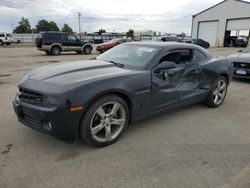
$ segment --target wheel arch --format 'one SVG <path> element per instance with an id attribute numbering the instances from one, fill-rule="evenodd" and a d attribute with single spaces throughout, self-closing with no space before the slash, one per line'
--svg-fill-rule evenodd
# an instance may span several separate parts
<path id="1" fill-rule="evenodd" d="M 58 43 L 55 43 L 51 45 L 49 49 L 50 52 L 51 50 L 54 46 L 58 46 L 62 52 L 63 50 L 63 49 L 62 45 Z"/>
<path id="2" fill-rule="evenodd" d="M 225 77 L 227 81 L 227 86 L 229 83 L 229 75 L 227 73 L 223 73 L 219 75 Z"/>
<path id="3" fill-rule="evenodd" d="M 92 97 L 86 106 L 85 110 L 84 111 L 81 116 L 78 127 L 77 133 L 77 135 L 79 139 L 81 124 L 82 120 L 84 117 L 85 113 L 94 101 L 98 100 L 98 99 L 107 95 L 116 95 L 120 97 L 127 103 L 129 110 L 129 123 L 131 123 L 133 118 L 133 106 L 132 99 L 126 92 L 119 90 L 109 90 L 102 92 Z"/>

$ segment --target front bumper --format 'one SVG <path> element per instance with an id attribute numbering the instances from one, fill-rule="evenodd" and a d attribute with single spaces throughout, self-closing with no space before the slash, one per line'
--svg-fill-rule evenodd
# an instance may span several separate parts
<path id="1" fill-rule="evenodd" d="M 70 112 L 66 105 L 59 106 L 54 108 L 50 108 L 40 107 L 25 103 L 20 101 L 17 96 L 13 102 L 12 101 L 14 110 L 18 118 L 18 121 L 27 126 L 38 131 L 54 136 L 67 142 L 74 142 L 78 140 L 78 133 L 81 117 L 83 113 L 82 111 L 78 111 Z M 51 127 L 51 131 L 48 127 L 49 123 Z"/>

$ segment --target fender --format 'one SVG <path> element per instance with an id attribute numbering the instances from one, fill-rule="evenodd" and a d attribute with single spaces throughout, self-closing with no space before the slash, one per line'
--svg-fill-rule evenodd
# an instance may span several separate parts
<path id="1" fill-rule="evenodd" d="M 53 44 L 49 46 L 49 51 L 51 51 L 51 48 L 56 45 L 58 45 L 61 49 L 63 52 L 63 46 L 59 43 L 53 43 Z"/>

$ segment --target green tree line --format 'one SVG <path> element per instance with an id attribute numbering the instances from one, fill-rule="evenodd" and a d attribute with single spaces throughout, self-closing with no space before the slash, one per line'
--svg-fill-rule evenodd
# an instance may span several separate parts
<path id="1" fill-rule="evenodd" d="M 35 27 L 36 28 L 31 28 L 30 24 L 27 18 L 22 17 L 20 21 L 19 20 L 18 25 L 13 31 L 13 33 L 38 33 L 42 31 L 60 31 L 60 30 L 56 23 L 52 21 L 48 21 L 44 19 L 38 21 Z M 61 29 L 61 31 L 66 32 L 73 32 L 72 28 L 67 24 L 65 22 L 63 26 Z"/>

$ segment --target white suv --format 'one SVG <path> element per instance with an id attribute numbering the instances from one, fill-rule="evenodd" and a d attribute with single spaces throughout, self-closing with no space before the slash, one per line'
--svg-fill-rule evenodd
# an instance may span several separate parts
<path id="1" fill-rule="evenodd" d="M 0 33 L 0 45 L 6 44 L 7 45 L 11 45 L 9 44 L 13 43 L 13 38 L 12 34 Z"/>

